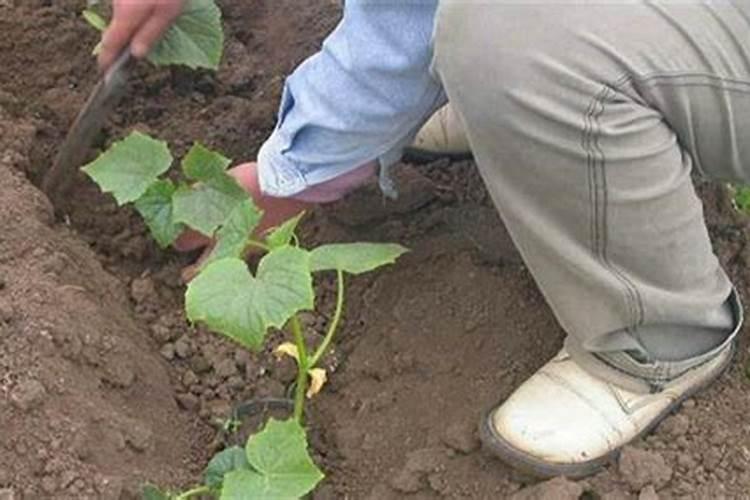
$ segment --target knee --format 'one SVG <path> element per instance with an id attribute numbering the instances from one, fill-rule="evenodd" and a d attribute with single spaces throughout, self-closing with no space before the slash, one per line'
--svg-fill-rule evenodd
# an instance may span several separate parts
<path id="1" fill-rule="evenodd" d="M 475 2 L 463 0 L 445 0 L 439 11 L 435 35 L 435 66 L 446 87 L 467 91 L 474 87 L 490 87 L 496 97 L 519 101 L 521 108 L 531 100 L 545 99 L 547 105 L 583 93 L 587 95 L 600 89 L 603 82 L 615 81 L 623 72 L 612 53 L 603 52 L 597 44 L 591 26 L 591 17 L 586 11 L 563 4 L 536 3 L 530 4 Z"/>

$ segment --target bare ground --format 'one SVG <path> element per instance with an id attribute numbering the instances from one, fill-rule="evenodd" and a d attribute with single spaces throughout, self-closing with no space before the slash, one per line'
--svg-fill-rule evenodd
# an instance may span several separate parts
<path id="1" fill-rule="evenodd" d="M 180 487 L 196 481 L 209 453 L 223 444 L 216 431 L 233 404 L 257 396 L 283 396 L 294 367 L 265 353 L 250 354 L 184 321 L 179 271 L 191 257 L 160 251 L 148 240 L 144 227 L 130 210 L 120 210 L 81 176 L 60 221 L 54 219 L 48 200 L 32 186 L 47 166 L 96 76 L 89 50 L 96 38 L 77 14 L 85 1 L 34 2 L 0 1 L 0 297 L 0 493 L 22 498 L 129 498 L 142 480 Z M 512 471 L 479 447 L 474 428 L 483 410 L 501 400 L 560 348 L 562 334 L 494 212 L 472 163 L 402 166 L 399 172 L 400 200 L 386 203 L 372 185 L 337 205 L 316 210 L 303 225 L 305 242 L 360 240 L 399 241 L 413 250 L 393 268 L 350 281 L 345 327 L 339 346 L 327 362 L 334 371 L 331 383 L 311 406 L 311 441 L 316 458 L 328 474 L 315 499 L 664 498 L 750 498 L 750 436 L 746 340 L 734 368 L 707 392 L 691 400 L 652 434 L 626 450 L 623 459 L 594 477 L 575 483 L 559 479 L 541 485 Z M 225 63 L 217 75 L 142 67 L 134 77 L 129 99 L 112 118 L 100 140 L 100 147 L 135 126 L 167 140 L 183 152 L 195 138 L 239 160 L 250 159 L 272 126 L 283 76 L 314 49 L 339 16 L 335 1 L 222 1 L 228 32 Z M 747 296 L 748 220 L 735 213 L 722 186 L 699 185 L 716 250 L 743 295 Z M 314 340 L 327 325 L 334 292 L 328 278 L 320 280 L 322 312 L 305 316 L 307 335 Z"/>

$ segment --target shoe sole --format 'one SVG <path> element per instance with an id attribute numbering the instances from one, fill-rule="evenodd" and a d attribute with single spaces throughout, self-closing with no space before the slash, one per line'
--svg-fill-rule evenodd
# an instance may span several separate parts
<path id="1" fill-rule="evenodd" d="M 718 369 L 715 376 L 689 390 L 660 413 L 655 419 L 630 441 L 603 456 L 588 461 L 575 464 L 552 464 L 540 460 L 516 448 L 497 434 L 491 422 L 491 416 L 497 408 L 497 405 L 483 415 L 480 425 L 479 433 L 481 442 L 503 461 L 520 471 L 542 479 L 563 476 L 573 479 L 581 478 L 592 475 L 608 464 L 615 463 L 623 447 L 649 433 L 684 403 L 688 399 L 707 388 L 717 380 L 731 367 L 736 351 L 736 344 L 731 344 L 732 351 L 723 366 Z"/>

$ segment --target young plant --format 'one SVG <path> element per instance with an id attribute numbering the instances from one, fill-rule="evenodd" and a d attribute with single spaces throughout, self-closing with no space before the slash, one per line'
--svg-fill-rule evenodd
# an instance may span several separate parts
<path id="1" fill-rule="evenodd" d="M 407 249 L 395 244 L 356 243 L 323 245 L 312 249 L 302 248 L 294 232 L 302 216 L 295 217 L 261 235 L 255 232 L 263 214 L 226 170 L 231 160 L 196 143 L 180 162 L 186 182 L 176 183 L 161 177 L 170 169 L 173 159 L 167 144 L 135 131 L 82 169 L 106 192 L 111 193 L 120 205 L 132 203 L 144 219 L 158 244 L 166 248 L 183 230 L 190 228 L 214 239 L 216 245 L 186 289 L 185 306 L 188 320 L 200 323 L 249 349 L 260 350 L 271 328 L 290 330 L 292 341 L 280 345 L 276 353 L 294 356 L 298 366 L 293 417 L 285 421 L 269 420 L 262 432 L 249 437 L 244 449 L 233 447 L 220 452 L 209 463 L 201 486 L 179 494 L 165 493 L 150 485 L 144 492 L 146 498 L 182 500 L 202 494 L 221 499 L 297 499 L 313 489 L 323 476 L 308 454 L 303 420 L 305 399 L 319 392 L 326 380 L 326 372 L 319 364 L 333 342 L 344 308 L 344 274 L 360 274 L 394 262 Z M 332 320 L 320 345 L 314 351 L 306 344 L 297 314 L 315 308 L 313 273 L 335 271 L 337 278 L 337 300 Z M 254 271 L 244 260 L 250 249 L 264 253 Z"/>
<path id="2" fill-rule="evenodd" d="M 406 249 L 398 245 L 365 243 L 326 245 L 310 250 L 301 248 L 294 232 L 302 216 L 293 218 L 264 234 L 252 236 L 262 216 L 247 194 L 226 171 L 231 161 L 197 143 L 181 161 L 185 181 L 177 184 L 164 176 L 174 161 L 167 144 L 135 131 L 83 169 L 104 191 L 111 193 L 119 205 L 133 203 L 161 247 L 168 247 L 188 227 L 214 239 L 215 246 L 186 291 L 185 305 L 188 318 L 230 338 L 249 349 L 260 350 L 270 328 L 290 329 L 293 341 L 280 345 L 276 352 L 293 356 L 298 365 L 293 417 L 285 421 L 269 420 L 262 432 L 249 437 L 244 448 L 234 446 L 215 455 L 206 468 L 202 485 L 180 493 L 165 492 L 154 486 L 145 486 L 143 493 L 146 500 L 186 500 L 194 497 L 209 496 L 223 500 L 282 499 L 299 498 L 313 489 L 324 476 L 309 456 L 303 423 L 304 401 L 318 392 L 326 381 L 326 372 L 319 364 L 334 339 L 344 309 L 344 273 L 359 274 L 395 261 Z M 220 11 L 213 0 L 188 0 L 182 14 L 147 57 L 155 65 L 181 64 L 193 68 L 217 69 L 222 54 L 223 36 Z M 321 345 L 312 352 L 306 345 L 297 314 L 314 308 L 315 296 L 312 284 L 312 273 L 335 270 L 338 284 L 336 309 Z M 101 32 L 108 23 L 94 8 L 84 11 L 83 17 Z M 251 248 L 265 253 L 254 273 L 243 260 Z"/>

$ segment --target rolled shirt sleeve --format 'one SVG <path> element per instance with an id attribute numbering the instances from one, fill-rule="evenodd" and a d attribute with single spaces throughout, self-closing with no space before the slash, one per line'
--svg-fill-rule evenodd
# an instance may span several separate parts
<path id="1" fill-rule="evenodd" d="M 277 125 L 257 155 L 261 190 L 269 196 L 287 197 L 293 196 L 308 188 L 333 179 L 374 160 L 378 161 L 382 171 L 400 159 L 403 148 L 409 144 L 420 127 L 446 100 L 441 85 L 431 72 L 433 27 L 438 0 L 347 0 L 342 21 L 325 41 L 321 50 L 301 64 L 285 82 Z"/>

